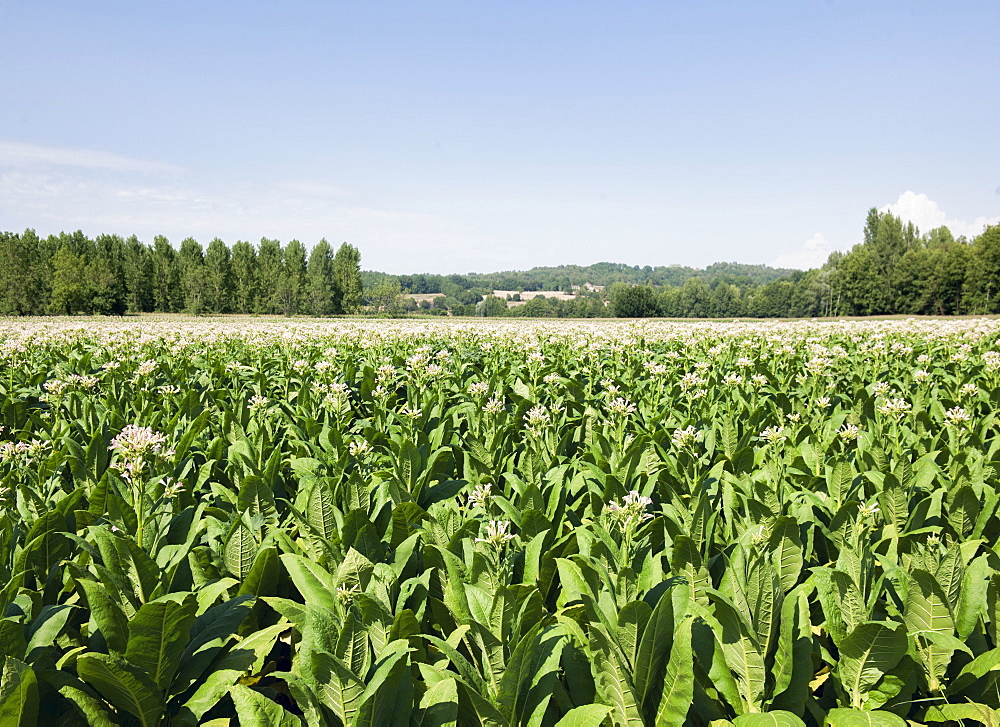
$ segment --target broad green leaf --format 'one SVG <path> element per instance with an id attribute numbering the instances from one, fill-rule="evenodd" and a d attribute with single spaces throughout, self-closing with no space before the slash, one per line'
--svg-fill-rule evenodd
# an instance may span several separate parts
<path id="1" fill-rule="evenodd" d="M 79 579 L 76 584 L 83 589 L 90 612 L 90 618 L 101 632 L 109 649 L 119 655 L 124 655 L 127 646 L 128 632 L 128 620 L 116 597 L 112 596 L 102 584 L 88 579 Z"/>
<path id="2" fill-rule="evenodd" d="M 958 703 L 952 704 L 933 705 L 927 708 L 922 717 L 923 721 L 936 723 L 941 722 L 953 723 L 965 720 L 988 727 L 1000 727 L 1000 712 L 986 705 L 979 703 Z"/>
<path id="3" fill-rule="evenodd" d="M 896 665 L 907 651 L 907 640 L 905 628 L 902 624 L 883 621 L 871 621 L 859 625 L 846 638 L 840 650 L 840 660 L 835 671 L 854 708 L 860 708 L 864 706 L 866 694 L 884 675 Z"/>
<path id="4" fill-rule="evenodd" d="M 242 580 L 248 576 L 250 572 L 257 554 L 258 544 L 253 532 L 241 518 L 235 521 L 224 543 L 223 556 L 226 567 L 235 578 Z"/>
<path id="5" fill-rule="evenodd" d="M 246 686 L 237 684 L 230 691 L 241 724 L 248 725 L 265 725 L 269 727 L 302 727 L 303 723 L 301 719 L 285 710 L 280 704 L 269 699 L 260 693 Z"/>
<path id="6" fill-rule="evenodd" d="M 610 707 L 598 704 L 593 704 L 576 707 L 570 710 L 556 723 L 555 727 L 599 727 L 603 723 L 606 716 L 612 711 Z"/>
<path id="7" fill-rule="evenodd" d="M 825 724 L 831 727 L 906 727 L 907 723 L 904 719 L 893 713 L 880 710 L 870 711 L 848 708 L 836 708 L 828 711 Z"/>
<path id="8" fill-rule="evenodd" d="M 659 727 L 666 727 L 672 725 L 684 725 L 693 699 L 694 680 L 693 673 L 693 655 L 691 637 L 692 617 L 686 616 L 680 623 L 675 631 L 669 659 L 667 663 L 665 679 L 654 723 Z"/>
<path id="9" fill-rule="evenodd" d="M 39 704 L 37 679 L 31 667 L 11 657 L 5 657 L 0 668 L 0 724 L 16 727 L 33 727 L 37 723 Z"/>
<path id="10" fill-rule="evenodd" d="M 750 714 L 739 715 L 732 721 L 733 727 L 805 727 L 805 723 L 797 716 L 794 713 L 782 710 L 775 710 L 764 713 Z"/>
<path id="11" fill-rule="evenodd" d="M 93 653 L 81 655 L 77 660 L 77 671 L 80 677 L 96 689 L 98 693 L 117 709 L 125 711 L 137 718 L 142 727 L 152 727 L 159 723 L 165 706 L 155 683 L 146 673 L 118 657 Z"/>
<path id="12" fill-rule="evenodd" d="M 459 704 L 458 687 L 456 679 L 445 679 L 434 684 L 425 692 L 419 703 L 416 723 L 416 727 L 456 727 L 458 723 Z"/>
<path id="13" fill-rule="evenodd" d="M 125 659 L 151 678 L 161 692 L 165 692 L 173 679 L 189 641 L 191 627 L 195 620 L 197 604 L 194 594 L 190 593 L 179 602 L 174 594 L 142 605 L 129 624 L 129 636 Z"/>

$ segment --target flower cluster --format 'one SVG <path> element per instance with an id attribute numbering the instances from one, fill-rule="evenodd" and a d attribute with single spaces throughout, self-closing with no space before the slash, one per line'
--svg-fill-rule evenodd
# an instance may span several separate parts
<path id="1" fill-rule="evenodd" d="M 653 517 L 645 510 L 652 505 L 652 499 L 646 496 L 640 495 L 638 491 L 632 490 L 622 498 L 621 505 L 611 500 L 607 505 L 605 510 L 616 524 L 624 530 L 632 530 L 641 523 Z"/>
<path id="2" fill-rule="evenodd" d="M 509 541 L 513 540 L 515 536 L 509 532 L 511 522 L 507 521 L 490 520 L 485 527 L 485 537 L 477 538 L 474 541 L 484 543 L 500 551 Z"/>
<path id="3" fill-rule="evenodd" d="M 138 482 L 143 472 L 151 462 L 168 458 L 174 455 L 174 450 L 166 446 L 166 436 L 150 428 L 136 425 L 128 425 L 112 440 L 109 449 L 118 454 L 119 460 L 111 466 L 118 470 L 126 480 L 133 484 Z"/>
<path id="4" fill-rule="evenodd" d="M 672 443 L 676 446 L 682 449 L 687 449 L 692 447 L 697 441 L 699 436 L 699 432 L 692 424 L 685 428 L 679 428 L 674 431 L 671 436 Z"/>

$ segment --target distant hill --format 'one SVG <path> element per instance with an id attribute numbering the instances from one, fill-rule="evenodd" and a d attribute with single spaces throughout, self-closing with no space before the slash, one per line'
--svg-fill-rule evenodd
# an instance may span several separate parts
<path id="1" fill-rule="evenodd" d="M 600 262 L 588 266 L 564 265 L 549 267 L 536 267 L 526 271 L 510 271 L 445 275 L 419 274 L 390 276 L 384 273 L 368 272 L 364 274 L 366 285 L 372 285 L 387 277 L 398 279 L 403 293 L 426 294 L 440 293 L 452 295 L 461 290 L 481 289 L 522 290 L 571 290 L 573 286 L 581 286 L 587 283 L 605 287 L 617 282 L 667 287 L 679 287 L 690 278 L 700 278 L 710 286 L 723 282 L 740 286 L 757 286 L 790 276 L 799 271 L 730 262 L 715 263 L 704 269 L 676 265 L 670 266 L 631 266 L 619 263 Z"/>

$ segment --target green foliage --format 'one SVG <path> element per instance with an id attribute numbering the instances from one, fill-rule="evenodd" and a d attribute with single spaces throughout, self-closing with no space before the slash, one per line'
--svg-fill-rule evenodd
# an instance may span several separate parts
<path id="1" fill-rule="evenodd" d="M 511 324 L 273 322 L 257 327 L 173 321 L 162 326 L 21 324 L 0 330 L 5 375 L 0 378 L 0 723 L 9 724 L 197 725 L 221 720 L 287 725 L 804 725 L 997 723 L 1000 664 L 1000 491 L 1000 360 L 998 327 L 985 322 L 844 324 Z M 82 240 L 70 237 L 61 248 L 72 255 Z"/>

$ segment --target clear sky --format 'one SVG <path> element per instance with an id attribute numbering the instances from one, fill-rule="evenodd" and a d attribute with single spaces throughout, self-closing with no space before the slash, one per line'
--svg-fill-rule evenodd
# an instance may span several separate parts
<path id="1" fill-rule="evenodd" d="M 809 268 L 859 241 L 867 209 L 889 207 L 925 229 L 942 224 L 970 236 L 1000 218 L 1000 1 L 876 0 L 693 1 L 491 0 L 144 2 L 0 0 L 0 230 L 32 228 L 43 235 L 64 230 L 183 239 L 261 239 L 350 242 L 361 250 L 363 267 L 395 273 L 488 271 L 567 263 L 614 262 L 702 267 L 721 260 Z"/>

